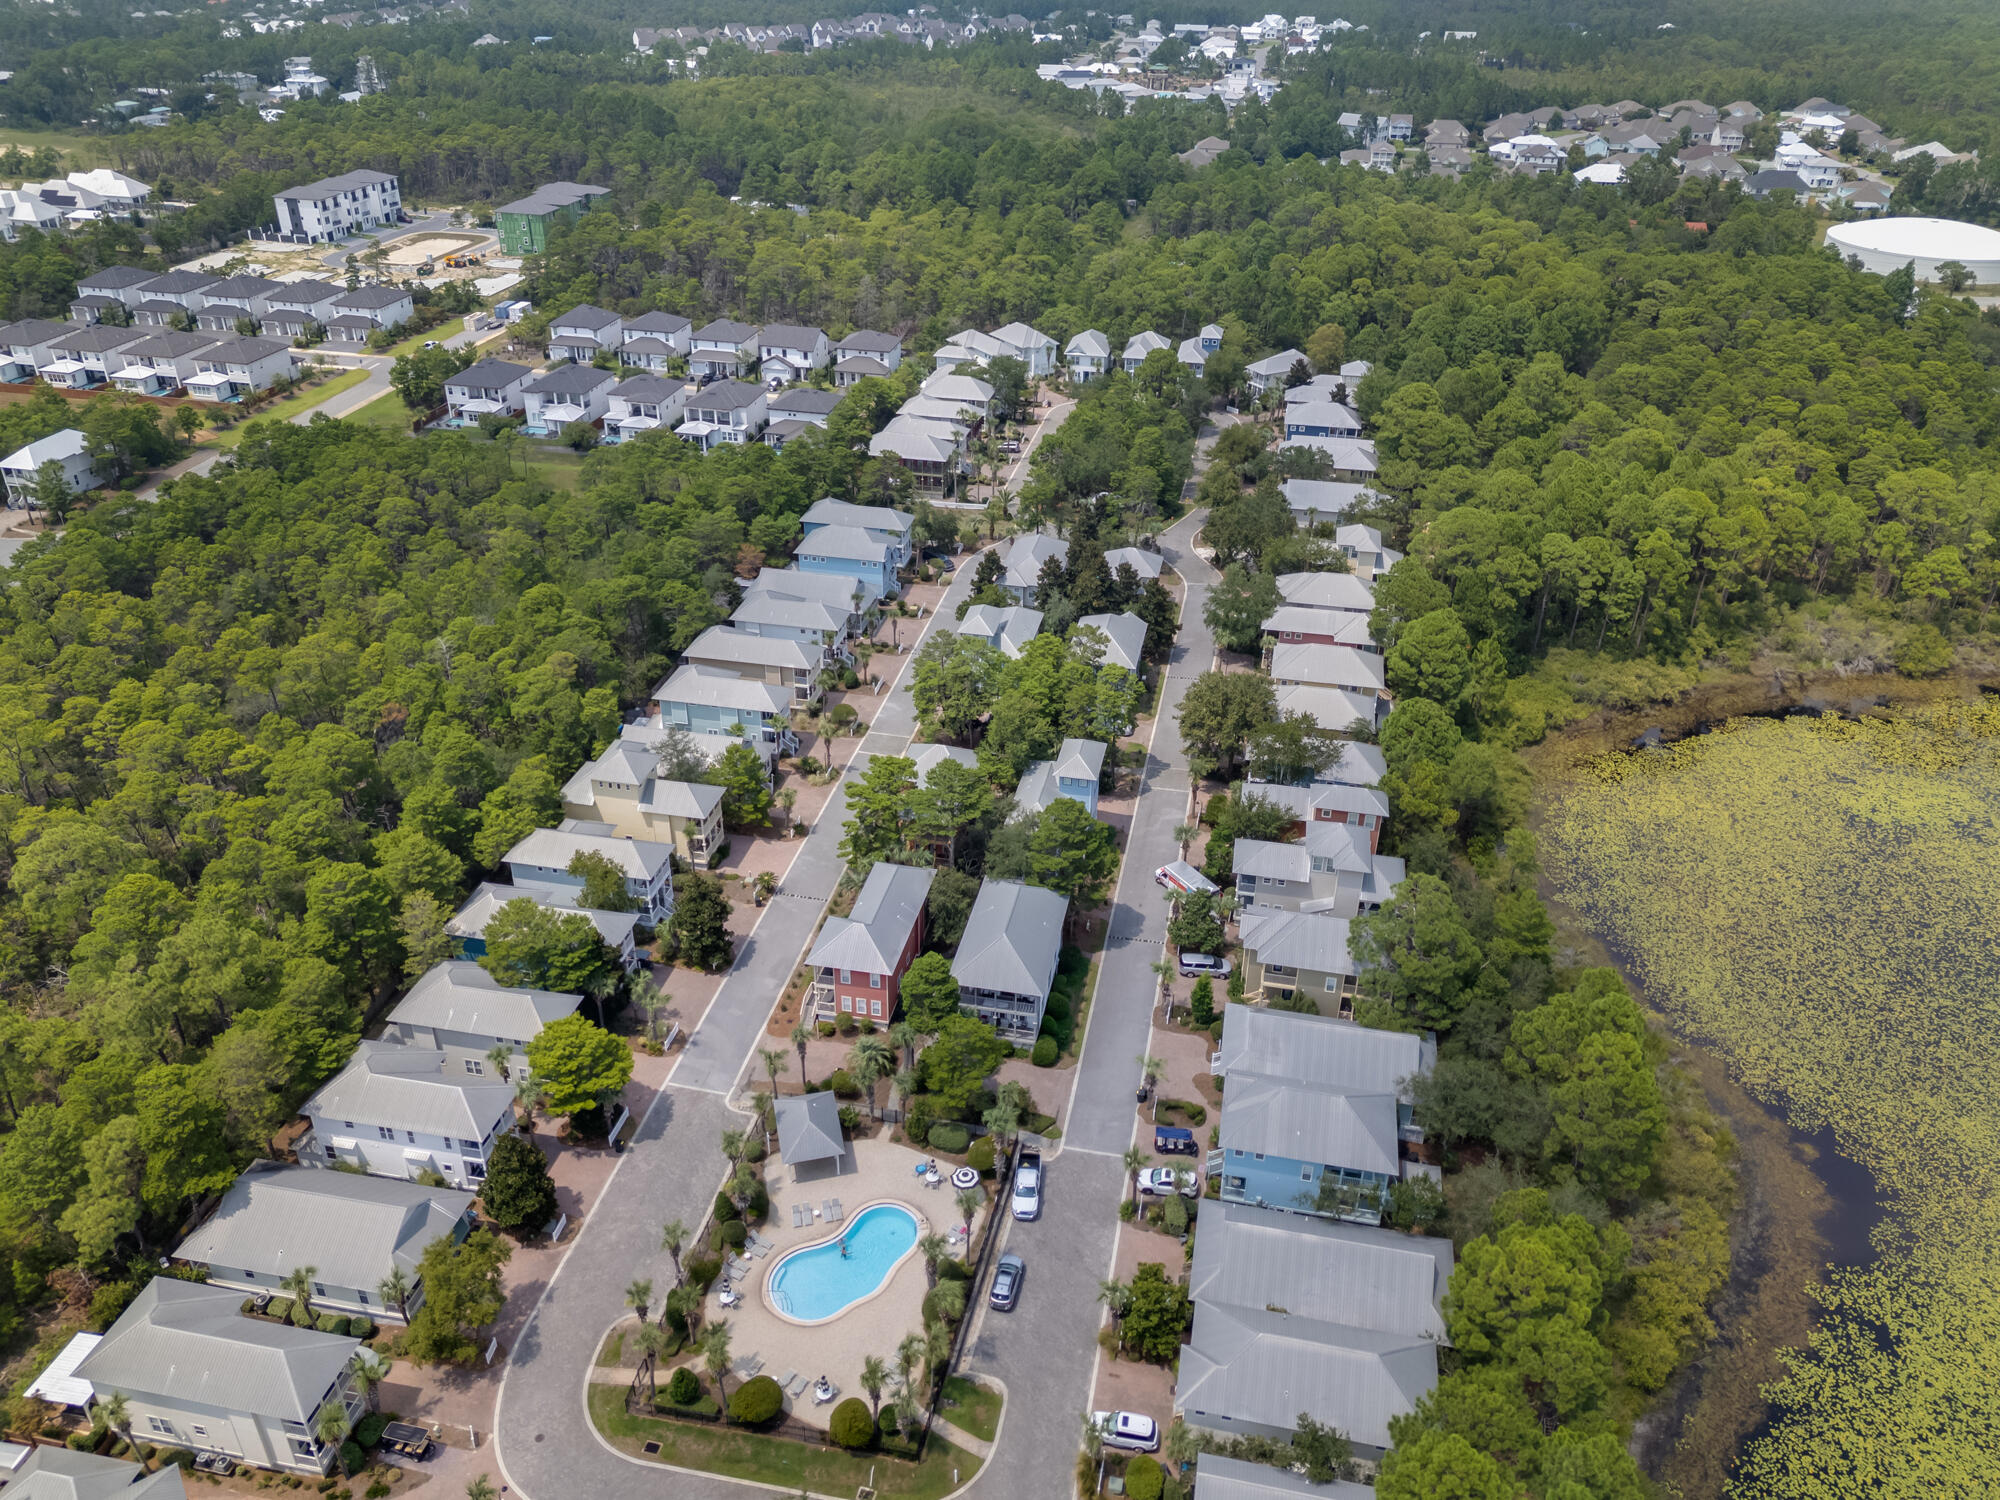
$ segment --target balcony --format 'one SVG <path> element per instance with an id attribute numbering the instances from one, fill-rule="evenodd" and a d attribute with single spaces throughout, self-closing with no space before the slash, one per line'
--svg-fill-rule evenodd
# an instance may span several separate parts
<path id="1" fill-rule="evenodd" d="M 834 1020 L 837 1015 L 837 1003 L 835 987 L 830 983 L 815 981 L 808 985 L 803 1011 L 804 1018 L 811 1021 Z"/>

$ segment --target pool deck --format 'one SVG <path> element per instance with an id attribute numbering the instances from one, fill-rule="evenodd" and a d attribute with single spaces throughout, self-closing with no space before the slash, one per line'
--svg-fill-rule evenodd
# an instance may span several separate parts
<path id="1" fill-rule="evenodd" d="M 838 1400 L 851 1395 L 868 1399 L 858 1380 L 864 1358 L 877 1355 L 893 1372 L 896 1347 L 906 1335 L 922 1331 L 922 1303 L 928 1288 L 922 1255 L 913 1253 L 899 1265 L 880 1292 L 830 1320 L 808 1326 L 783 1318 L 768 1305 L 765 1282 L 787 1252 L 835 1237 L 839 1228 L 816 1216 L 809 1227 L 792 1229 L 792 1205 L 803 1202 L 819 1210 L 827 1199 L 839 1197 L 849 1224 L 865 1206 L 889 1200 L 908 1208 L 920 1220 L 919 1239 L 926 1231 L 946 1234 L 960 1222 L 950 1183 L 927 1189 L 913 1171 L 922 1156 L 885 1138 L 854 1142 L 855 1171 L 796 1184 L 790 1169 L 773 1159 L 765 1164 L 770 1216 L 758 1232 L 775 1247 L 767 1257 L 752 1260 L 753 1276 L 741 1305 L 725 1311 L 711 1294 L 706 1311 L 707 1320 L 726 1319 L 731 1326 L 732 1386 L 742 1380 L 741 1362 L 752 1355 L 763 1362 L 757 1372 L 782 1381 L 790 1371 L 814 1380 L 825 1374 L 837 1388 L 836 1402 L 815 1406 L 810 1388 L 785 1403 L 789 1413 L 824 1429 Z M 974 1219 L 975 1238 L 982 1219 Z M 884 1390 L 885 1405 L 894 1390 Z"/>

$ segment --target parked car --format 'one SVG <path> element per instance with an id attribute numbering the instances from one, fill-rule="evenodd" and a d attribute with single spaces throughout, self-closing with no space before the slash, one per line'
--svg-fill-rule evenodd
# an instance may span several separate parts
<path id="1" fill-rule="evenodd" d="M 1218 979 L 1227 979 L 1233 971 L 1233 965 L 1226 959 L 1206 954 L 1182 952 L 1178 958 L 1179 973 L 1184 977 L 1208 977 Z"/>
<path id="2" fill-rule="evenodd" d="M 1142 1194 L 1165 1196 L 1177 1191 L 1183 1196 L 1192 1198 L 1200 1195 L 1201 1189 L 1195 1173 L 1191 1170 L 1168 1167 L 1154 1167 L 1139 1173 L 1139 1190 Z"/>
<path id="3" fill-rule="evenodd" d="M 1159 868 L 1155 873 L 1155 883 L 1164 888 L 1192 895 L 1213 893 L 1219 888 L 1199 870 L 1186 861 L 1175 861 Z"/>
<path id="4" fill-rule="evenodd" d="M 1139 1413 L 1124 1411 L 1101 1411 L 1092 1413 L 1092 1421 L 1102 1434 L 1106 1446 L 1141 1452 L 1156 1452 L 1160 1445 L 1159 1428 L 1154 1419 Z"/>
<path id="5" fill-rule="evenodd" d="M 1042 1173 L 1040 1153 L 1033 1150 L 1022 1150 L 1013 1180 L 1010 1205 L 1012 1216 L 1018 1220 L 1033 1220 L 1039 1218 L 1041 1211 Z"/>
<path id="6" fill-rule="evenodd" d="M 1025 1263 L 1020 1255 L 1010 1252 L 999 1256 L 989 1292 L 990 1307 L 1004 1311 L 1012 1311 L 1017 1304 L 1025 1274 Z"/>

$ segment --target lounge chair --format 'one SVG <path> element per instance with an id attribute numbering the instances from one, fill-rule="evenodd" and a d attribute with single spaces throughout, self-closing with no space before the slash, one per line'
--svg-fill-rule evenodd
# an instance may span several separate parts
<path id="1" fill-rule="evenodd" d="M 794 1229 L 802 1228 L 804 1224 L 804 1215 L 806 1211 L 806 1205 L 795 1203 L 792 1207 L 792 1219 Z"/>
<path id="2" fill-rule="evenodd" d="M 761 1260 L 769 1256 L 773 1247 L 769 1242 L 760 1242 L 749 1248 L 748 1253 L 753 1259 Z"/>
<path id="3" fill-rule="evenodd" d="M 838 1198 L 831 1200 L 830 1216 L 836 1223 L 844 1219 L 844 1207 Z"/>
<path id="4" fill-rule="evenodd" d="M 835 1219 L 835 1208 L 834 1199 L 823 1200 L 822 1211 L 825 1218 L 829 1223 Z"/>
<path id="5" fill-rule="evenodd" d="M 795 1373 L 785 1382 L 781 1383 L 787 1394 L 795 1399 L 802 1395 L 811 1383 L 808 1377 Z"/>
<path id="6" fill-rule="evenodd" d="M 751 1354 L 736 1362 L 735 1370 L 740 1379 L 748 1379 L 757 1375 L 764 1366 L 760 1356 Z"/>
<path id="7" fill-rule="evenodd" d="M 794 1382 L 800 1378 L 795 1370 L 788 1373 L 779 1380 L 780 1387 L 787 1395 L 791 1394 L 791 1388 Z"/>

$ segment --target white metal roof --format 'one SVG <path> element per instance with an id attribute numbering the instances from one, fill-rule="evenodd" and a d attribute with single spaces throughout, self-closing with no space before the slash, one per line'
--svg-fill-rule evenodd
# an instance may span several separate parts
<path id="1" fill-rule="evenodd" d="M 80 1332 L 74 1335 L 54 1359 L 28 1387 L 24 1394 L 45 1400 L 57 1405 L 82 1407 L 88 1404 L 92 1395 L 91 1382 L 76 1375 L 77 1368 L 102 1340 L 102 1334 Z"/>

